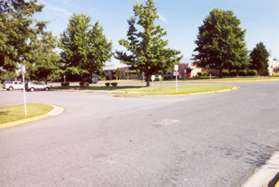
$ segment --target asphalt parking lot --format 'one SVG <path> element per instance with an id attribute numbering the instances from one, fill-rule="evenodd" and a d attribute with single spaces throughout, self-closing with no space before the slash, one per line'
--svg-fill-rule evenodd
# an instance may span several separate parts
<path id="1" fill-rule="evenodd" d="M 64 107 L 65 111 L 62 115 L 19 127 L 0 130 L 0 186 L 210 186 L 214 187 L 233 186 L 239 186 L 279 148 L 279 82 L 261 82 L 248 84 L 238 84 L 242 89 L 233 92 L 203 95 L 172 97 L 113 97 L 109 94 L 80 91 L 56 91 L 28 93 L 28 102 L 50 103 Z M 0 106 L 18 104 L 22 102 L 21 92 L 14 92 L 0 91 Z"/>

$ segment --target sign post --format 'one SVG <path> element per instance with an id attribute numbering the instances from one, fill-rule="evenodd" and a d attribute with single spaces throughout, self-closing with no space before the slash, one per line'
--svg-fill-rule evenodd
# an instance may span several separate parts
<path id="1" fill-rule="evenodd" d="M 178 73 L 179 67 L 180 66 L 176 65 L 174 67 L 176 79 L 176 92 L 178 92 Z"/>
<path id="2" fill-rule="evenodd" d="M 28 111 L 27 111 L 26 96 L 26 92 L 25 81 L 25 77 L 26 69 L 25 65 L 22 65 L 21 68 L 22 79 L 23 85 L 23 95 L 24 109 L 25 117 L 27 117 Z"/>

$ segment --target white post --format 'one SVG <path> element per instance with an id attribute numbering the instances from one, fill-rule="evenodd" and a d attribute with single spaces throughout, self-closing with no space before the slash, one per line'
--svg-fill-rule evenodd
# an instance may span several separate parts
<path id="1" fill-rule="evenodd" d="M 178 72 L 176 72 L 176 92 L 178 92 Z"/>
<path id="2" fill-rule="evenodd" d="M 24 109 L 25 117 L 27 117 L 27 112 L 28 114 L 26 100 L 26 96 L 25 81 L 25 70 L 26 72 L 25 67 L 26 66 L 22 65 L 21 73 L 22 73 L 23 88 L 23 95 Z"/>
<path id="3" fill-rule="evenodd" d="M 178 92 L 178 75 L 179 65 L 175 65 L 174 70 L 175 70 L 176 82 L 176 92 Z"/>

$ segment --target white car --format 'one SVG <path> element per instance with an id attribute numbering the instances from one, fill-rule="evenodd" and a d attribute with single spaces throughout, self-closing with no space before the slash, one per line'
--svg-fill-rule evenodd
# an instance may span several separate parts
<path id="1" fill-rule="evenodd" d="M 22 90 L 24 89 L 24 85 L 23 82 L 19 81 L 5 81 L 3 84 L 3 89 L 8 90 Z"/>
<path id="2" fill-rule="evenodd" d="M 50 89 L 49 88 L 47 84 L 43 82 L 29 82 L 27 83 L 26 84 L 26 90 L 29 91 L 33 92 L 34 91 L 38 90 L 42 91 L 46 91 Z"/>

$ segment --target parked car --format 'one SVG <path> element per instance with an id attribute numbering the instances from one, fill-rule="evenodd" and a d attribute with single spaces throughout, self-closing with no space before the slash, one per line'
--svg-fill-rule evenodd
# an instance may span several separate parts
<path id="1" fill-rule="evenodd" d="M 24 89 L 24 85 L 23 82 L 19 81 L 4 81 L 3 85 L 3 89 L 11 91 L 9 90 L 22 90 Z"/>
<path id="2" fill-rule="evenodd" d="M 47 84 L 43 82 L 27 82 L 26 85 L 26 90 L 29 91 L 33 92 L 34 91 L 38 90 L 42 91 L 46 91 L 50 89 L 49 88 Z"/>
<path id="3" fill-rule="evenodd" d="M 152 75 L 151 80 L 154 81 L 162 81 L 163 79 L 164 78 L 160 75 Z"/>

